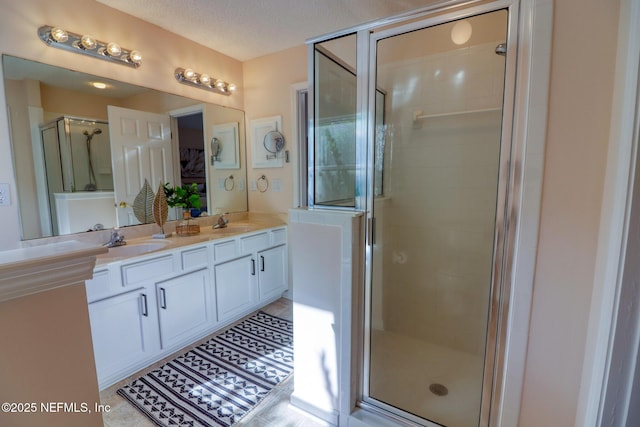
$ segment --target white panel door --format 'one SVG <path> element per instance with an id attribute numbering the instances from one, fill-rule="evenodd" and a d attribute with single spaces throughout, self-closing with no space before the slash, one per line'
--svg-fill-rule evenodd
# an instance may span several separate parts
<path id="1" fill-rule="evenodd" d="M 111 141 L 111 151 L 114 174 L 114 188 L 116 204 L 123 207 L 117 207 L 118 226 L 134 225 L 139 223 L 133 214 L 131 206 L 135 197 L 141 189 L 146 178 L 155 192 L 160 184 L 168 182 L 174 185 L 174 177 L 171 142 L 170 121 L 169 115 L 152 113 L 112 106 L 108 106 L 109 126 Z"/>

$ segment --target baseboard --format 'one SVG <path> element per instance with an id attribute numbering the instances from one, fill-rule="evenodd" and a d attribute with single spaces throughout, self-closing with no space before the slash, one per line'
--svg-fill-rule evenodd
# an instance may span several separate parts
<path id="1" fill-rule="evenodd" d="M 319 408 L 312 404 L 296 396 L 294 391 L 290 398 L 290 403 L 296 408 L 305 412 L 321 420 L 326 422 L 330 425 L 334 426 L 338 426 L 339 418 L 339 414 L 335 411 L 329 411 Z"/>

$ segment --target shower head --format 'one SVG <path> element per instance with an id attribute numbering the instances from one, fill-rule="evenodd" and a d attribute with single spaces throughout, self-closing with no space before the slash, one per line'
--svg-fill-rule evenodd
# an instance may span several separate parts
<path id="1" fill-rule="evenodd" d="M 507 47 L 506 43 L 501 43 L 496 46 L 495 51 L 496 54 L 502 56 L 506 56 Z"/>
<path id="2" fill-rule="evenodd" d="M 82 133 L 86 136 L 91 136 L 91 137 L 96 134 L 101 134 L 102 132 L 103 131 L 99 128 L 96 128 L 90 133 L 86 130 Z"/>

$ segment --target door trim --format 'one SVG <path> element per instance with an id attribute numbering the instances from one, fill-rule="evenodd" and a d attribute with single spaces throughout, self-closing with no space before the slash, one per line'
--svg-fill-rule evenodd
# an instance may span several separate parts
<path id="1" fill-rule="evenodd" d="M 623 425 L 631 398 L 629 382 L 634 378 L 624 376 L 629 372 L 623 368 L 618 375 L 609 370 L 614 349 L 631 358 L 638 349 L 627 347 L 627 342 L 616 340 L 616 330 L 626 328 L 631 336 L 640 334 L 639 325 L 630 323 L 618 325 L 619 298 L 622 291 L 634 285 L 623 280 L 626 258 L 639 257 L 638 253 L 626 252 L 629 233 L 630 211 L 633 199 L 638 197 L 638 190 L 633 194 L 633 182 L 637 159 L 640 112 L 640 95 L 638 91 L 640 87 L 640 41 L 637 37 L 637 29 L 640 24 L 640 4 L 634 0 L 621 0 L 620 5 L 618 41 L 608 154 L 595 268 L 584 360 L 575 426 L 597 426 Z M 621 395 L 609 397 L 618 401 L 618 405 L 625 414 L 622 418 L 606 417 L 604 411 L 606 397 L 614 389 L 620 391 Z"/>

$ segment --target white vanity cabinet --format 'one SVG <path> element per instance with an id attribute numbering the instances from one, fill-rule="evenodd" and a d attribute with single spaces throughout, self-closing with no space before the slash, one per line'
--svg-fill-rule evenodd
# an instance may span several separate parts
<path id="1" fill-rule="evenodd" d="M 258 282 L 259 296 L 260 300 L 267 300 L 280 295 L 287 289 L 287 253 L 285 245 L 275 247 L 265 250 L 258 253 Z"/>
<path id="2" fill-rule="evenodd" d="M 286 227 L 277 227 L 140 256 L 99 266 L 95 269 L 93 278 L 86 283 L 92 334 L 99 387 L 103 389 L 209 334 L 276 299 L 287 289 L 287 270 Z"/>
<path id="3" fill-rule="evenodd" d="M 255 272 L 256 270 L 255 261 L 250 254 L 246 256 L 230 261 L 215 265 L 216 298 L 218 314 L 221 321 L 231 319 L 249 310 L 258 303 L 258 295 L 255 278 Z"/>
<path id="4" fill-rule="evenodd" d="M 209 271 L 205 268 L 156 283 L 156 298 L 158 306 L 159 324 L 162 350 L 179 344 L 189 337 L 207 329 L 209 325 L 216 322 L 211 315 Z"/>
<path id="5" fill-rule="evenodd" d="M 134 290 L 89 304 L 89 311 L 96 367 L 99 384 L 108 379 L 128 374 L 128 367 L 136 366 L 142 361 L 151 357 L 160 350 L 160 342 L 154 305 L 155 297 L 144 288 Z"/>

